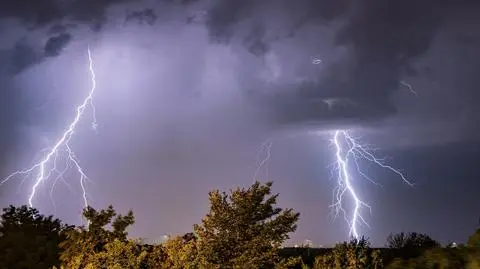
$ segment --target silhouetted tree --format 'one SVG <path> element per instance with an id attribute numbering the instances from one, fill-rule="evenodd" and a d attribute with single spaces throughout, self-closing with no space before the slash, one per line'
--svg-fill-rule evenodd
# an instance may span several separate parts
<path id="1" fill-rule="evenodd" d="M 398 258 L 405 259 L 415 258 L 420 256 L 427 250 L 433 248 L 440 247 L 439 243 L 431 238 L 427 235 L 413 232 L 406 234 L 402 232 L 397 234 L 390 234 L 387 240 L 387 247 L 391 249 L 393 256 Z"/>
<path id="2" fill-rule="evenodd" d="M 249 188 L 232 190 L 228 193 L 217 191 L 209 192 L 210 208 L 208 214 L 204 217 L 201 224 L 193 226 L 197 239 L 197 261 L 201 268 L 253 268 L 272 268 L 283 264 L 278 254 L 278 248 L 289 236 L 288 234 L 296 230 L 296 224 L 300 215 L 291 209 L 283 209 L 275 207 L 277 200 L 278 194 L 271 195 L 272 181 L 265 184 L 257 182 Z"/>
<path id="3" fill-rule="evenodd" d="M 439 243 L 431 238 L 427 234 L 415 233 L 416 232 L 406 234 L 402 232 L 397 234 L 390 234 L 387 240 L 387 247 L 395 249 L 416 248 L 427 249 L 429 248 L 438 247 L 441 245 Z"/>
<path id="4" fill-rule="evenodd" d="M 3 209 L 0 225 L 0 268 L 5 269 L 46 269 L 59 264 L 60 250 L 58 244 L 67 238 L 65 232 L 73 227 L 64 224 L 58 219 L 51 216 L 44 216 L 36 209 L 25 206 L 17 207 L 11 206 Z"/>
<path id="5" fill-rule="evenodd" d="M 59 244 L 63 251 L 60 257 L 62 263 L 66 268 L 73 269 L 87 268 L 96 262 L 99 256 L 104 252 L 114 252 L 118 249 L 127 252 L 132 252 L 131 246 L 127 240 L 127 228 L 134 223 L 133 211 L 129 211 L 127 215 L 123 216 L 116 213 L 111 205 L 106 209 L 98 211 L 89 206 L 84 210 L 83 215 L 88 223 L 88 227 L 78 227 L 72 230 L 67 233 L 67 239 Z M 118 243 L 127 243 L 124 247 Z M 107 268 L 105 267 L 90 267 L 93 268 Z M 107 229 L 106 226 L 111 226 L 111 229 Z"/>

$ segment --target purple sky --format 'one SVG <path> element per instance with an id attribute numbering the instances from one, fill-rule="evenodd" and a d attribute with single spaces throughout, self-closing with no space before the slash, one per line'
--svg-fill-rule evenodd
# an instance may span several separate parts
<path id="1" fill-rule="evenodd" d="M 74 116 L 75 106 L 82 102 L 90 87 L 86 46 L 92 50 L 97 80 L 97 90 L 94 101 L 98 125 L 97 132 L 91 129 L 92 114 L 89 109 L 78 127 L 71 144 L 92 182 L 87 183 L 91 206 L 102 207 L 112 204 L 120 213 L 133 208 L 137 221 L 130 235 L 151 238 L 190 231 L 208 209 L 207 191 L 214 189 L 226 189 L 250 184 L 255 171 L 256 155 L 265 139 L 273 137 L 272 155 L 267 169 L 260 170 L 260 180 L 274 180 L 274 192 L 280 192 L 280 206 L 295 208 L 302 214 L 298 230 L 292 237 L 293 242 L 309 239 L 318 244 L 328 245 L 347 238 L 347 228 L 342 218 L 335 220 L 329 215 L 334 185 L 328 166 L 334 161 L 334 149 L 329 142 L 333 130 L 344 129 L 379 149 L 377 153 L 404 172 L 417 186 L 410 188 L 394 175 L 378 169 L 366 169 L 383 187 L 356 180 L 356 185 L 362 198 L 372 206 L 372 214 L 364 214 L 371 227 L 359 229 L 377 245 L 383 245 L 388 233 L 404 231 L 424 232 L 441 241 L 463 242 L 477 225 L 480 209 L 477 192 L 479 188 L 479 101 L 480 37 L 479 5 L 474 1 L 461 1 L 454 5 L 446 1 L 347 1 L 326 1 L 303 0 L 296 2 L 276 0 L 157 1 L 83 0 L 31 0 L 21 6 L 15 1 L 3 1 L 0 8 L 0 178 L 13 171 L 27 167 L 42 157 L 39 151 L 52 145 Z M 52 202 L 49 196 L 52 181 L 41 185 L 35 204 L 45 214 L 54 214 L 71 223 L 78 223 L 82 205 L 77 175 L 65 176 L 73 190 L 61 183 L 56 187 Z M 33 181 L 20 178 L 0 187 L 0 206 L 26 203 Z M 346 105 L 330 110 L 318 99 L 341 99 Z M 416 95 L 401 85 L 402 81 L 412 84 Z M 318 57 L 322 64 L 311 64 Z"/>

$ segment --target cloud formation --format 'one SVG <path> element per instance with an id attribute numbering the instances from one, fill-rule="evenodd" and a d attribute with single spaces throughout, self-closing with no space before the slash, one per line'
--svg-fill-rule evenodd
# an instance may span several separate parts
<path id="1" fill-rule="evenodd" d="M 69 33 L 63 33 L 52 37 L 47 41 L 45 45 L 44 52 L 46 57 L 52 57 L 60 55 L 62 49 L 71 41 L 72 37 Z"/>
<path id="2" fill-rule="evenodd" d="M 398 106 L 394 97 L 407 79 L 430 75 L 432 67 L 420 67 L 417 63 L 429 50 L 435 38 L 449 16 L 451 7 L 446 1 L 384 0 L 358 1 L 343 0 L 335 1 L 300 0 L 294 3 L 286 0 L 217 0 L 213 1 L 189 0 L 165 0 L 157 2 L 124 0 L 73 0 L 61 5 L 54 1 L 45 1 L 37 8 L 25 8 L 40 5 L 37 1 L 26 0 L 25 5 L 18 5 L 11 1 L 2 3 L 0 17 L 17 18 L 33 29 L 49 27 L 48 36 L 42 45 L 43 54 L 33 44 L 20 40 L 10 52 L 9 59 L 15 59 L 9 68 L 14 75 L 49 57 L 59 56 L 64 48 L 74 39 L 74 30 L 81 25 L 89 25 L 93 31 L 100 31 L 107 21 L 107 12 L 112 6 L 124 4 L 129 7 L 124 9 L 114 17 L 126 28 L 135 24 L 144 24 L 153 29 L 165 23 L 165 13 L 159 8 L 159 4 L 186 8 L 199 3 L 199 11 L 178 18 L 186 25 L 193 22 L 204 22 L 211 44 L 231 48 L 242 60 L 236 73 L 239 78 L 239 89 L 252 104 L 265 108 L 265 116 L 271 125 L 299 125 L 315 122 L 322 125 L 374 123 L 396 114 Z M 462 34 L 457 36 L 457 42 L 468 45 L 475 41 L 475 36 Z M 312 64 L 312 56 L 323 60 L 317 65 Z M 195 95 L 200 98 L 202 94 L 197 91 Z"/>
<path id="3" fill-rule="evenodd" d="M 105 15 L 108 8 L 113 5 L 131 2 L 133 0 L 70 0 L 61 2 L 53 0 L 36 1 L 34 0 L 24 0 L 20 2 L 12 0 L 7 0 L 0 3 L 0 17 L 16 18 L 21 20 L 29 27 L 33 29 L 40 27 L 66 19 L 78 23 L 87 23 L 92 25 L 93 29 L 99 30 L 106 19 Z"/>
<path id="4" fill-rule="evenodd" d="M 443 7 L 435 1 L 397 1 L 393 0 L 383 1 L 299 1 L 294 6 L 284 1 L 256 1 L 220 0 L 214 1 L 208 12 L 207 25 L 212 41 L 230 43 L 239 42 L 257 56 L 264 56 L 273 44 L 285 42 L 289 39 L 302 38 L 302 33 L 308 31 L 315 36 L 315 29 L 328 28 L 335 29 L 334 42 L 336 46 L 346 48 L 347 52 L 343 61 L 338 62 L 327 70 L 321 70 L 323 79 L 290 86 L 298 89 L 287 91 L 287 96 L 280 98 L 285 102 L 271 99 L 278 107 L 280 121 L 297 121 L 320 120 L 327 118 L 344 118 L 367 119 L 381 117 L 395 113 L 396 109 L 391 96 L 399 88 L 399 84 L 403 77 L 415 75 L 419 73 L 413 68 L 412 62 L 424 54 L 430 46 L 441 23 L 440 13 Z M 319 99 L 342 98 L 344 104 L 354 104 L 333 108 Z M 322 32 L 318 30 L 317 38 L 322 39 Z M 281 27 L 272 27 L 272 25 L 281 25 Z"/>

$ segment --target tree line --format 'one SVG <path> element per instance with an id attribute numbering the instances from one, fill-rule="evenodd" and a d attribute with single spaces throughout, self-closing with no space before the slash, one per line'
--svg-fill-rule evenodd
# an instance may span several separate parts
<path id="1" fill-rule="evenodd" d="M 296 229 L 300 214 L 289 208 L 276 207 L 278 194 L 271 194 L 272 181 L 264 184 L 257 182 L 247 188 L 237 188 L 224 193 L 218 190 L 209 192 L 209 210 L 199 223 L 194 225 L 192 232 L 170 238 L 166 242 L 159 244 L 146 244 L 141 241 L 129 238 L 127 230 L 136 222 L 132 210 L 124 214 L 117 213 L 112 206 L 99 210 L 87 206 L 82 213 L 88 225 L 78 226 L 68 225 L 53 216 L 41 215 L 37 209 L 26 206 L 4 208 L 0 224 L 0 269 L 144 269 L 151 268 L 192 269 L 196 268 L 219 269 L 289 268 L 316 269 L 380 269 L 384 268 L 423 269 L 480 269 L 480 228 L 473 234 L 465 245 L 443 247 L 436 241 L 426 235 L 417 233 L 402 233 L 390 235 L 387 240 L 387 247 L 380 249 L 372 248 L 366 238 L 355 239 L 337 244 L 332 249 L 281 248 L 282 245 Z"/>

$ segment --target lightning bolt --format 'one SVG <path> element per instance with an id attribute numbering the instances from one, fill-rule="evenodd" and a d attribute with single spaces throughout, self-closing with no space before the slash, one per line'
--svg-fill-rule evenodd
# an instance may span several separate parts
<path id="1" fill-rule="evenodd" d="M 257 179 L 257 176 L 261 168 L 268 164 L 266 163 L 270 160 L 271 154 L 271 147 L 273 146 L 273 142 L 270 140 L 266 140 L 262 145 L 257 155 L 257 160 L 263 151 L 264 153 L 265 151 L 265 157 L 259 162 L 257 162 L 257 167 L 254 173 L 253 180 L 254 183 Z M 268 179 L 268 167 L 266 167 L 266 176 Z"/>
<path id="2" fill-rule="evenodd" d="M 386 169 L 398 176 L 409 186 L 414 186 L 400 171 L 385 163 L 384 159 L 380 159 L 373 154 L 371 148 L 363 144 L 353 137 L 346 131 L 336 130 L 331 141 L 335 147 L 335 160 L 334 166 L 337 172 L 337 186 L 334 190 L 334 201 L 331 206 L 335 212 L 335 217 L 342 213 L 349 227 L 349 235 L 359 239 L 358 226 L 362 224 L 368 226 L 368 224 L 362 216 L 362 208 L 372 209 L 369 205 L 360 199 L 358 191 L 355 188 L 352 175 L 355 170 L 359 176 L 376 184 L 378 184 L 362 171 L 359 161 L 364 160 L 381 168 Z M 347 194 L 353 199 L 353 210 L 349 218 L 347 211 L 343 208 L 344 198 Z"/>
<path id="3" fill-rule="evenodd" d="M 51 196 L 57 180 L 63 180 L 65 183 L 64 174 L 73 166 L 79 175 L 79 181 L 82 192 L 82 196 L 85 207 L 88 206 L 87 192 L 86 187 L 86 182 L 88 178 L 81 166 L 75 154 L 70 145 L 70 141 L 75 132 L 75 128 L 81 119 L 88 105 L 92 108 L 92 113 L 93 117 L 92 128 L 96 130 L 97 126 L 95 108 L 93 104 L 93 99 L 96 88 L 96 81 L 94 68 L 94 64 L 90 47 L 88 47 L 88 68 L 91 78 L 91 88 L 87 96 L 82 103 L 76 109 L 76 116 L 64 132 L 51 148 L 47 151 L 42 160 L 25 170 L 16 171 L 5 178 L 0 182 L 1 185 L 14 178 L 19 176 L 23 176 L 24 180 L 33 175 L 34 175 L 34 183 L 31 189 L 28 201 L 30 207 L 33 207 L 33 203 L 39 187 L 41 183 L 55 176 L 51 191 Z M 58 160 L 60 153 L 66 153 L 66 160 L 64 169 L 59 170 Z"/>

